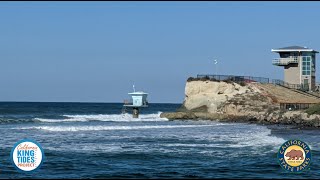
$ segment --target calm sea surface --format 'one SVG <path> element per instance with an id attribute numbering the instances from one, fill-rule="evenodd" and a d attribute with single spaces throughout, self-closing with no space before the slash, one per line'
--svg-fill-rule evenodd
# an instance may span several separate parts
<path id="1" fill-rule="evenodd" d="M 320 140 L 320 130 L 301 130 L 292 128 L 288 126 L 268 126 L 240 123 L 224 123 L 200 120 L 170 121 L 160 118 L 160 112 L 174 111 L 181 105 L 177 104 L 150 104 L 149 108 L 143 108 L 139 119 L 132 119 L 130 114 L 121 114 L 122 104 L 110 103 L 9 103 L 1 102 L 0 110 L 0 178 L 25 178 L 29 177 L 36 178 L 320 178 Z M 299 139 L 306 142 L 312 149 L 312 163 L 309 170 L 296 174 L 288 173 L 281 169 L 277 161 L 276 154 L 280 146 L 288 139 Z M 35 173 L 27 174 L 18 172 L 10 162 L 10 152 L 15 142 L 25 138 L 35 139 L 43 147 L 46 158 L 41 167 Z"/>

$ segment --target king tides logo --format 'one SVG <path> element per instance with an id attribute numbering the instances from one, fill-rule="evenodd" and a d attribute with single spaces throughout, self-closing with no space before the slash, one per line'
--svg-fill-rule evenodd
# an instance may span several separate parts
<path id="1" fill-rule="evenodd" d="M 286 170 L 290 172 L 300 172 L 306 169 L 310 165 L 311 161 L 311 150 L 309 146 L 304 142 L 299 140 L 288 140 L 281 146 L 278 152 L 278 160 L 281 167 Z"/>
<path id="2" fill-rule="evenodd" d="M 24 172 L 30 172 L 35 170 L 40 167 L 43 161 L 44 157 L 44 155 L 42 147 L 35 141 L 29 139 L 25 139 L 16 143 L 12 149 L 11 154 L 11 160 L 15 167 Z"/>

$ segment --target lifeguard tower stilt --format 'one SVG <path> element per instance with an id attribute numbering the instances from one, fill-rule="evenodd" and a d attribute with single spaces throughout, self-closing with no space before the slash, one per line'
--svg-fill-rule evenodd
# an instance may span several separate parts
<path id="1" fill-rule="evenodd" d="M 131 107 L 133 108 L 132 113 L 133 118 L 138 118 L 139 116 L 139 108 L 146 107 L 148 107 L 148 103 L 147 98 L 148 93 L 143 92 L 141 91 L 135 92 L 135 89 L 134 92 L 130 93 L 128 93 L 132 98 L 132 104 L 127 101 L 125 101 L 124 107 Z"/>

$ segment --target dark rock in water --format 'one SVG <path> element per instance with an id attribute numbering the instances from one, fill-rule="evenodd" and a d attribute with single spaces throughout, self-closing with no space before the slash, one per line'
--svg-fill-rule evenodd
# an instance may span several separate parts
<path id="1" fill-rule="evenodd" d="M 184 106 L 184 105 L 183 103 L 181 107 L 177 109 L 177 112 L 203 112 L 207 113 L 208 111 L 208 107 L 205 105 L 199 107 L 189 110 Z"/>
<path id="2" fill-rule="evenodd" d="M 166 118 L 170 120 L 179 120 L 183 119 L 188 120 L 186 119 L 193 120 L 214 120 L 229 121 L 233 120 L 234 121 L 242 121 L 243 117 L 231 116 L 223 114 L 213 113 L 196 112 L 192 112 L 188 111 L 190 112 L 171 112 L 161 113 L 160 116 L 162 118 Z"/>
<path id="3" fill-rule="evenodd" d="M 166 118 L 170 120 L 179 119 L 196 119 L 196 117 L 194 113 L 190 112 L 169 112 L 167 113 L 161 113 L 160 116 L 162 118 Z"/>
<path id="4" fill-rule="evenodd" d="M 175 111 L 180 112 L 188 112 L 189 111 L 184 105 L 184 103 L 183 103 L 180 108 L 179 108 Z"/>

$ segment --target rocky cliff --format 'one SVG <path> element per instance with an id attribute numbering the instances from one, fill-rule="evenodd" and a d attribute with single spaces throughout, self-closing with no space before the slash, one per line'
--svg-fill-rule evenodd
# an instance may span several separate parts
<path id="1" fill-rule="evenodd" d="M 208 81 L 190 81 L 192 82 L 187 82 L 185 89 L 185 95 L 184 106 L 187 110 L 191 110 L 200 107 L 204 106 L 207 107 L 207 111 L 211 113 L 215 113 L 220 105 L 233 97 L 238 94 L 242 94 L 253 90 L 246 86 L 240 86 L 239 84 L 233 83 L 220 82 Z"/>
<path id="2" fill-rule="evenodd" d="M 283 101 L 284 94 L 294 95 L 289 99 L 293 102 L 300 100 L 312 101 L 313 103 L 320 102 L 318 98 L 306 97 L 304 95 L 292 92 L 285 92 L 290 90 L 282 87 L 276 86 L 270 84 L 266 85 L 255 83 L 240 84 L 233 82 L 212 81 L 208 80 L 203 81 L 199 80 L 186 82 L 185 93 L 185 98 L 182 107 L 177 112 L 167 113 L 162 113 L 161 116 L 170 119 L 204 119 L 226 121 L 246 121 L 263 123 L 292 124 L 307 126 L 320 127 L 320 115 L 312 115 L 310 116 L 302 111 L 290 111 L 280 110 L 279 106 L 279 102 Z"/>

